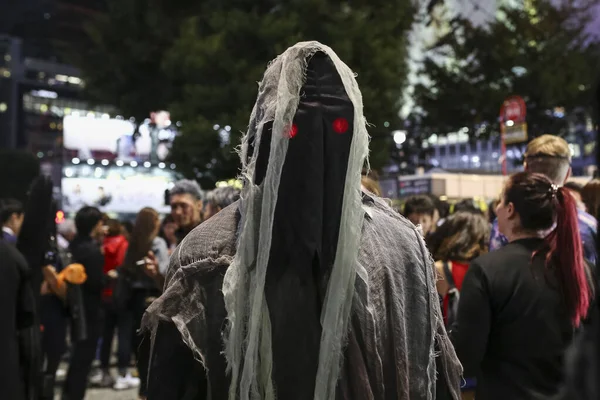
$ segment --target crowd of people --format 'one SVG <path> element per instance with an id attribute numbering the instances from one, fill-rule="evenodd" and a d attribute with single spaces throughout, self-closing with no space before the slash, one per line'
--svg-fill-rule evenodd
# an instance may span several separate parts
<path id="1" fill-rule="evenodd" d="M 83 400 L 90 384 L 120 390 L 138 387 L 140 399 L 361 399 L 546 399 L 577 400 L 590 397 L 574 397 L 566 360 L 567 349 L 597 323 L 596 244 L 600 181 L 593 180 L 583 187 L 571 182 L 571 154 L 568 144 L 559 137 L 544 135 L 531 140 L 524 157 L 524 170 L 507 178 L 501 194 L 484 209 L 471 198 L 451 204 L 429 195 L 411 197 L 397 210 L 382 198 L 376 176 L 364 170 L 369 147 L 361 97 L 354 74 L 328 47 L 316 42 L 301 42 L 268 65 L 241 149 L 243 188 L 221 187 L 205 195 L 195 181 L 179 180 L 170 191 L 171 214 L 162 216 L 153 208 L 142 208 L 131 225 L 108 217 L 97 208 L 85 205 L 72 220 L 56 225 L 42 199 L 52 193 L 43 179 L 35 182 L 27 205 L 8 199 L 1 202 L 2 239 L 0 243 L 0 304 L 7 320 L 0 330 L 0 397 L 18 400 L 53 399 L 58 367 L 66 356 L 69 363 L 62 390 L 62 400 Z M 117 376 L 110 369 L 116 334 Z"/>
<path id="2" fill-rule="evenodd" d="M 169 265 L 169 257 L 179 243 L 192 229 L 239 198 L 239 190 L 229 186 L 221 187 L 204 194 L 195 181 L 181 180 L 173 186 L 170 197 L 171 213 L 163 217 L 153 208 L 141 208 L 133 223 L 109 218 L 95 207 L 85 206 L 76 213 L 74 220 L 67 219 L 57 225 L 56 234 L 51 240 L 55 242 L 55 254 L 46 260 L 45 275 L 40 291 L 40 325 L 42 329 L 43 379 L 40 399 L 54 399 L 55 379 L 62 359 L 68 360 L 68 370 L 64 379 L 63 399 L 84 399 L 87 387 L 94 386 L 122 390 L 139 387 L 140 397 L 145 397 L 147 361 L 138 331 L 146 307 L 161 294 L 165 274 Z M 21 202 L 7 198 L 1 202 L 2 242 L 11 247 L 3 250 L 15 253 L 15 258 L 20 259 L 16 245 L 25 216 L 25 208 Z M 56 278 L 68 265 L 82 264 L 86 277 L 80 288 L 83 319 L 78 320 L 69 314 L 67 294 L 57 285 Z M 112 377 L 110 370 L 114 346 L 116 347 L 117 375 Z M 98 360 L 100 367 L 92 371 L 93 360 Z M 11 399 L 22 399 L 15 394 Z M 3 388 L 0 393 L 7 393 Z"/>
<path id="3" fill-rule="evenodd" d="M 525 156 L 524 171 L 509 177 L 499 198 L 483 210 L 472 200 L 460 201 L 451 207 L 430 196 L 415 196 L 406 200 L 403 212 L 406 217 L 421 227 L 434 260 L 438 275 L 437 290 L 443 300 L 442 308 L 446 324 L 465 373 L 462 398 L 472 398 L 477 389 L 477 398 L 548 398 L 557 394 L 559 385 L 563 381 L 564 355 L 576 332 L 586 320 L 595 290 L 595 277 L 597 220 L 600 197 L 600 180 L 594 178 L 584 186 L 570 180 L 570 148 L 562 138 L 545 135 L 530 141 Z"/>

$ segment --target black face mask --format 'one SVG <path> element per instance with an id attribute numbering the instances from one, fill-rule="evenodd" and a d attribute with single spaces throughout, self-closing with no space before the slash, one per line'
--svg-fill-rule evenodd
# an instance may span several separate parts
<path id="1" fill-rule="evenodd" d="M 311 399 L 317 367 L 321 333 L 320 316 L 328 279 L 336 254 L 347 169 L 353 132 L 354 109 L 332 61 L 324 53 L 318 52 L 308 62 L 305 81 L 292 127 L 288 133 L 290 140 L 282 171 L 274 217 L 271 246 L 266 278 L 265 294 L 271 318 L 275 382 L 287 382 L 295 374 L 294 380 L 303 379 L 302 385 L 292 385 L 295 392 L 304 385 L 307 397 Z M 258 152 L 254 180 L 256 184 L 262 183 L 267 169 L 272 131 L 272 122 L 264 126 Z M 278 387 L 278 398 L 300 398 L 297 393 L 286 397 L 286 388 Z"/>

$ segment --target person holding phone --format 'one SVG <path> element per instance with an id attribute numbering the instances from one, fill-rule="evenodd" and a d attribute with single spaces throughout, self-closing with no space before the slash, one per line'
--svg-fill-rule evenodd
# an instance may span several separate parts
<path id="1" fill-rule="evenodd" d="M 139 348 L 140 338 L 136 333 L 140 325 L 143 314 L 146 308 L 161 292 L 161 288 L 157 283 L 166 272 L 169 261 L 169 255 L 166 242 L 158 235 L 160 228 L 160 221 L 158 212 L 151 208 L 143 208 L 137 215 L 129 241 L 129 245 L 123 266 L 117 270 L 119 274 L 124 274 L 130 286 L 127 299 L 118 299 L 121 304 L 118 329 L 119 335 L 119 375 L 113 387 L 116 390 L 124 390 L 134 387 L 140 386 L 140 398 L 145 395 L 145 383 L 146 373 L 140 368 L 139 379 L 134 377 L 128 372 L 128 368 L 133 350 Z"/>

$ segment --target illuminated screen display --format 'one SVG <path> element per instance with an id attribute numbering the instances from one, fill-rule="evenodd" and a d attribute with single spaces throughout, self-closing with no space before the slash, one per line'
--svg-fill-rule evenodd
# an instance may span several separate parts
<path id="1" fill-rule="evenodd" d="M 152 207 L 160 213 L 170 213 L 170 207 L 165 204 L 165 191 L 171 188 L 176 178 L 174 174 L 170 169 L 150 168 L 114 167 L 105 167 L 85 165 L 64 167 L 62 182 L 62 203 L 64 212 L 76 212 L 84 206 L 95 206 L 104 212 L 121 213 L 137 213 L 142 207 Z"/>
<path id="2" fill-rule="evenodd" d="M 116 160 L 158 163 L 164 161 L 167 157 L 173 141 L 177 133 L 173 127 L 161 128 L 151 125 L 149 118 L 138 127 L 129 120 L 68 115 L 63 119 L 63 141 L 66 158 L 77 158 L 82 160 L 93 159 L 98 161 L 105 160 L 112 161 Z"/>

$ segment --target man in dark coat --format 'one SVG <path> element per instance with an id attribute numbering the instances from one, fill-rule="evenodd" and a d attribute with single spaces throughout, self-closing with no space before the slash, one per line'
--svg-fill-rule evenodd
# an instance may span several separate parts
<path id="1" fill-rule="evenodd" d="M 25 259 L 14 246 L 0 240 L 0 315 L 2 315 L 2 322 L 0 326 L 0 398 L 4 399 L 19 400 L 25 399 L 25 381 L 23 375 L 19 341 L 18 337 L 20 330 L 32 327 L 34 314 L 33 301 L 27 263 Z"/>
<path id="2" fill-rule="evenodd" d="M 172 256 L 163 295 L 148 308 L 143 325 L 154 339 L 147 400 L 208 399 L 274 400 L 339 399 L 435 399 L 441 381 L 452 399 L 458 400 L 461 368 L 444 329 L 435 284 L 433 263 L 418 229 L 380 199 L 361 192 L 361 174 L 368 152 L 368 139 L 361 95 L 353 73 L 330 48 L 316 42 L 304 42 L 291 47 L 270 64 L 261 83 L 241 154 L 244 183 L 241 199 L 191 231 Z"/>
<path id="3" fill-rule="evenodd" d="M 73 332 L 71 336 L 74 342 L 63 393 L 63 400 L 84 400 L 88 377 L 95 354 L 100 331 L 100 321 L 101 299 L 103 286 L 103 275 L 104 257 L 95 238 L 103 230 L 103 215 L 96 207 L 84 207 L 76 215 L 75 222 L 77 229 L 77 236 L 70 245 L 73 262 L 84 265 L 87 278 L 81 287 L 82 299 L 85 323 L 80 328 L 80 332 Z"/>
<path id="4" fill-rule="evenodd" d="M 8 199 L 4 200 L 0 200 L 0 220 L 2 231 L 0 234 L 0 240 L 3 240 L 11 244 L 16 245 L 17 240 L 24 218 L 24 209 L 22 203 L 14 199 Z"/>

